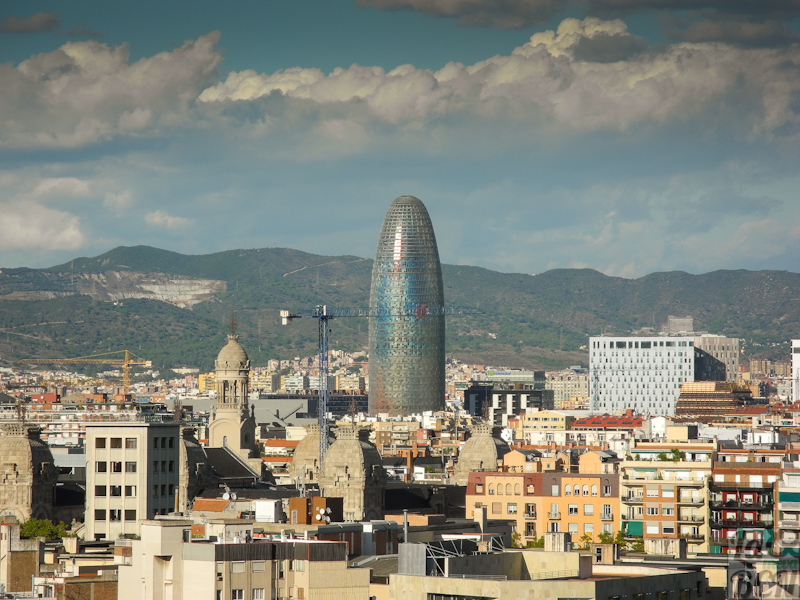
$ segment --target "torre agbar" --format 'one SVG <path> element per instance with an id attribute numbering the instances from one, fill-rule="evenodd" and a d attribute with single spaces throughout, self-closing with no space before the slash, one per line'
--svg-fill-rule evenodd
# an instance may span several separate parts
<path id="1" fill-rule="evenodd" d="M 445 324 L 443 315 L 412 316 L 422 306 L 443 306 L 444 300 L 441 268 L 433 226 L 424 204 L 414 196 L 401 196 L 394 200 L 388 209 L 380 232 L 372 274 L 370 306 L 385 310 L 390 316 L 371 317 L 369 323 L 369 408 L 371 414 L 384 413 L 400 415 L 444 409 Z"/>

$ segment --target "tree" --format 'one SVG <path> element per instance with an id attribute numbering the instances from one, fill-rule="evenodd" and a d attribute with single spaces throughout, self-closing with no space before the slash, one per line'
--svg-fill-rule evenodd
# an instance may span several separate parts
<path id="1" fill-rule="evenodd" d="M 657 457 L 658 461 L 666 461 L 668 460 L 667 457 L 666 453 L 661 452 L 663 453 L 659 453 Z"/>
<path id="2" fill-rule="evenodd" d="M 44 537 L 48 541 L 52 541 L 59 540 L 67 536 L 67 528 L 63 521 L 59 522 L 57 526 L 49 520 L 30 519 L 23 524 L 20 530 L 20 537 L 29 539 L 31 538 Z"/>
<path id="3" fill-rule="evenodd" d="M 644 543 L 643 539 L 639 538 L 632 543 L 631 550 L 635 552 L 643 552 L 644 550 Z"/>
<path id="4" fill-rule="evenodd" d="M 588 548 L 589 546 L 593 541 L 593 535 L 589 533 L 587 533 L 580 537 L 580 542 L 582 542 L 584 548 Z"/>
<path id="5" fill-rule="evenodd" d="M 544 536 L 540 537 L 542 538 L 534 538 L 532 541 L 528 542 L 527 547 L 532 548 L 544 548 Z"/>
<path id="6" fill-rule="evenodd" d="M 520 533 L 515 531 L 511 534 L 512 540 L 512 546 L 518 548 L 523 547 L 521 541 L 522 537 Z"/>
<path id="7" fill-rule="evenodd" d="M 613 533 L 606 531 L 602 531 L 598 536 L 599 542 L 604 544 L 608 544 L 615 543 Z"/>
<path id="8" fill-rule="evenodd" d="M 628 546 L 628 542 L 625 538 L 625 534 L 624 530 L 619 530 L 616 534 L 614 538 L 614 543 L 618 545 L 620 550 L 627 550 Z"/>

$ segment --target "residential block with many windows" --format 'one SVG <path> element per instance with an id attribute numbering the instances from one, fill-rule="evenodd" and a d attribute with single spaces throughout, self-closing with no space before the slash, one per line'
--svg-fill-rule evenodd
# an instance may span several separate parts
<path id="1" fill-rule="evenodd" d="M 112 425 L 86 425 L 86 510 L 85 517 L 86 539 L 115 539 L 121 536 L 139 535 L 139 520 L 151 518 L 159 514 L 165 515 L 174 509 L 176 489 L 179 482 L 179 454 L 180 426 L 176 423 L 138 422 L 118 422 Z"/>

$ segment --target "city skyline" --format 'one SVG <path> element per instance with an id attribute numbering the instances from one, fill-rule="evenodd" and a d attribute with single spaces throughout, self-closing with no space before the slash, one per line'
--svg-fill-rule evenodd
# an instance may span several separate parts
<path id="1" fill-rule="evenodd" d="M 726 268 L 798 270 L 797 137 L 797 17 L 781 4 L 746 8 L 701 1 L 696 13 L 635 2 L 507 3 L 455 2 L 447 14 L 434 3 L 388 1 L 332 4 L 319 2 L 285 5 L 238 2 L 228 6 L 140 3 L 133 12 L 91 1 L 65 7 L 55 2 L 7 3 L 0 9 L 1 121 L 0 265 L 42 267 L 128 245 L 146 244 L 195 255 L 236 247 L 292 247 L 319 254 L 371 256 L 371 236 L 388 200 L 406 192 L 424 198 L 434 221 L 447 223 L 438 236 L 443 263 L 475 265 L 506 272 L 538 273 L 554 267 L 590 267 L 611 275 L 634 277 L 657 271 L 705 272 Z"/>

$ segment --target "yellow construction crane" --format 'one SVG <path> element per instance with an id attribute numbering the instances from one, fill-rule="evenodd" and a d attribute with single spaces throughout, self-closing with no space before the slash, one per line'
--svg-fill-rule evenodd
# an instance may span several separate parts
<path id="1" fill-rule="evenodd" d="M 130 384 L 130 366 L 141 366 L 152 367 L 152 361 L 143 359 L 127 350 L 121 350 L 74 358 L 23 359 L 18 361 L 19 363 L 32 364 L 102 364 L 116 366 L 121 366 L 123 369 L 123 394 L 127 395 Z M 124 353 L 124 357 L 112 357 L 108 355 Z"/>

